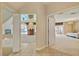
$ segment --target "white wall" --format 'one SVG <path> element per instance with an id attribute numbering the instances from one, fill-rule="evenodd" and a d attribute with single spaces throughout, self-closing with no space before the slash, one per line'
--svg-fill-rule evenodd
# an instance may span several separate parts
<path id="1" fill-rule="evenodd" d="M 10 8 L 9 7 L 6 7 L 3 9 L 3 13 L 5 17 L 4 18 L 3 22 L 6 22 L 12 15 L 14 11 Z"/>
<path id="2" fill-rule="evenodd" d="M 13 17 L 10 18 L 5 22 L 4 23 L 2 26 L 2 34 L 6 37 L 2 40 L 2 47 L 8 47 L 12 48 L 13 46 Z M 8 35 L 8 38 L 7 36 L 6 38 L 7 34 L 6 36 L 5 33 L 5 29 L 11 29 L 11 35 Z"/>
<path id="3" fill-rule="evenodd" d="M 47 44 L 46 39 L 46 19 L 47 21 L 46 17 L 45 10 L 44 6 L 40 6 L 38 11 L 37 18 L 38 16 L 37 21 L 37 28 L 36 39 L 36 41 L 37 39 L 36 44 L 38 48 L 40 47 L 41 48 L 46 47 Z"/>
<path id="4" fill-rule="evenodd" d="M 1 48 L 2 37 L 1 32 L 2 34 L 2 19 L 1 14 L 2 16 L 2 12 L 1 8 L 2 8 L 0 3 L 0 57 L 2 54 L 2 46 Z"/>
<path id="5" fill-rule="evenodd" d="M 11 42 L 11 41 L 9 41 L 5 42 L 7 41 L 3 38 L 7 37 L 1 33 L 3 33 L 3 26 L 4 20 L 8 20 L 9 19 L 4 19 L 7 17 L 11 15 L 12 15 L 13 11 L 14 13 L 13 9 L 12 9 L 3 3 L 0 3 L 0 51 L 1 51 L 0 55 L 3 55 L 2 52 L 3 54 L 2 49 L 3 45 L 4 47 L 7 46 L 7 47 L 12 46 L 10 45 L 13 44 Z M 8 13 L 6 10 L 6 9 L 8 9 Z M 6 23 L 5 25 L 7 26 Z M 4 11 L 5 8 L 5 12 Z M 7 14 L 5 13 L 7 12 Z M 10 12 L 9 13 L 9 11 L 10 11 Z M 10 24 L 9 23 L 9 25 L 10 25 Z M 4 27 L 5 29 L 5 26 Z M 4 41 L 4 42 L 3 43 L 3 41 Z M 10 43 L 11 44 L 8 44 Z"/>
<path id="6" fill-rule="evenodd" d="M 5 23 L 4 21 L 3 28 L 3 32 L 1 33 L 5 34 L 5 29 L 11 29 L 11 34 L 13 34 L 13 17 L 11 16 Z"/>
<path id="7" fill-rule="evenodd" d="M 21 42 L 21 33 L 20 29 L 21 25 L 20 27 L 21 22 L 20 24 L 21 20 L 20 22 L 20 15 L 16 13 L 14 14 L 13 15 L 13 52 L 17 52 L 21 50 L 20 49 L 21 44 L 20 46 Z"/>

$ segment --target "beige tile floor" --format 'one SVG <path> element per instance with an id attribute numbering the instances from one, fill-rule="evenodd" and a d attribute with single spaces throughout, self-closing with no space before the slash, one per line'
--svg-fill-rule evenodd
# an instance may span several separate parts
<path id="1" fill-rule="evenodd" d="M 41 50 L 36 52 L 38 55 L 43 56 L 72 56 L 68 54 L 60 51 L 53 48 L 45 48 Z"/>
<path id="2" fill-rule="evenodd" d="M 10 54 L 10 56 L 30 56 L 35 55 L 35 51 L 34 48 L 35 50 L 34 44 L 29 43 L 31 44 L 23 43 L 21 46 L 21 51 L 15 54 L 15 53 Z"/>
<path id="3" fill-rule="evenodd" d="M 78 48 L 79 44 L 79 39 L 75 39 L 70 37 L 68 37 L 61 35 L 63 36 L 57 36 L 56 38 L 55 47 L 51 48 L 45 48 L 39 51 L 36 51 L 35 48 L 35 44 L 32 43 L 28 44 L 24 44 L 26 43 L 22 44 L 21 49 L 22 50 L 18 53 L 14 54 L 13 53 L 9 55 L 12 56 L 73 56 L 71 55 L 75 56 L 79 56 L 79 46 Z M 62 53 L 62 51 L 63 51 L 63 52 Z"/>
<path id="4" fill-rule="evenodd" d="M 45 48 L 39 51 L 34 50 L 32 46 L 27 46 L 29 47 L 23 47 L 21 51 L 20 52 L 15 54 L 11 54 L 10 56 L 71 56 L 69 54 L 65 53 L 62 52 L 55 49 L 49 48 Z"/>

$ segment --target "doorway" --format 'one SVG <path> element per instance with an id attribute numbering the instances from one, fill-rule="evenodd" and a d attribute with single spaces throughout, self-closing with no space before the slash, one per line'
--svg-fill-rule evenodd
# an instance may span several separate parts
<path id="1" fill-rule="evenodd" d="M 55 21 L 54 17 L 50 16 L 48 18 L 48 47 L 50 47 L 54 46 L 55 42 Z"/>
<path id="2" fill-rule="evenodd" d="M 32 53 L 36 46 L 36 22 L 37 18 L 36 20 L 36 14 L 20 14 L 21 18 L 21 50 L 25 51 L 28 55 L 29 54 L 31 53 L 34 54 Z M 27 53 L 28 52 L 30 53 Z M 22 54 L 23 54 L 23 53 L 22 52 Z M 26 54 L 25 53 L 25 55 L 26 55 Z"/>

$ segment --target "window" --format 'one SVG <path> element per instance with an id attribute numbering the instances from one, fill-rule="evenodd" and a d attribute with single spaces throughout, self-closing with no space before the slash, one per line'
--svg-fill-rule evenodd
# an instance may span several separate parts
<path id="1" fill-rule="evenodd" d="M 32 29 L 34 29 L 34 33 L 36 32 L 36 14 L 21 14 L 21 34 L 28 34 L 29 33 L 28 31 L 30 26 Z M 30 23 L 33 23 L 33 26 L 32 25 L 30 25 Z M 32 26 L 32 27 L 31 27 Z M 33 28 L 32 27 L 33 27 Z"/>
<path id="2" fill-rule="evenodd" d="M 59 26 L 55 26 L 55 33 L 58 34 L 63 34 L 64 32 L 64 26 L 62 25 L 57 25 Z"/>
<path id="3" fill-rule="evenodd" d="M 21 34 L 27 34 L 27 30 L 28 32 L 26 24 L 21 24 Z"/>
<path id="4" fill-rule="evenodd" d="M 28 21 L 29 19 L 28 14 L 21 14 L 21 21 L 24 22 Z"/>

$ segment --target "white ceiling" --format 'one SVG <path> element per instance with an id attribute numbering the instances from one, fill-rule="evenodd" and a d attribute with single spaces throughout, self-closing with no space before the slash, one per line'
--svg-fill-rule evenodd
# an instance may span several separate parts
<path id="1" fill-rule="evenodd" d="M 4 4 L 7 4 L 9 6 L 13 7 L 13 8 L 18 10 L 18 9 L 28 5 L 38 5 L 39 4 L 47 6 L 53 6 L 59 8 L 63 6 L 66 7 L 64 6 L 69 6 L 73 5 L 71 6 L 75 5 L 79 4 L 79 3 L 75 2 L 77 3 L 71 2 L 8 2 Z"/>
<path id="2" fill-rule="evenodd" d="M 6 3 L 5 4 L 17 10 L 20 10 L 18 9 L 25 7 L 23 6 L 32 5 L 30 6 L 35 5 L 36 6 L 40 4 L 46 6 L 46 7 L 49 6 L 54 6 L 51 8 L 56 9 L 54 8 L 59 9 L 61 7 L 65 7 L 72 6 L 79 5 L 79 3 L 75 2 L 77 3 L 71 2 L 42 2 L 44 3 L 40 2 L 18 2 L 20 3 L 16 2 L 11 2 L 9 3 L 10 2 Z M 62 22 L 72 20 L 77 18 L 78 20 L 79 15 L 78 17 L 79 13 L 79 8 L 74 9 L 70 10 L 69 10 L 57 13 L 55 16 L 56 20 L 56 22 Z M 73 15 L 73 13 L 74 13 L 74 14 Z"/>
<path id="3" fill-rule="evenodd" d="M 56 23 L 57 22 L 63 22 L 70 21 L 74 21 L 79 20 L 79 8 L 75 8 L 75 9 L 68 10 L 61 13 L 59 13 L 55 14 Z"/>

